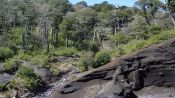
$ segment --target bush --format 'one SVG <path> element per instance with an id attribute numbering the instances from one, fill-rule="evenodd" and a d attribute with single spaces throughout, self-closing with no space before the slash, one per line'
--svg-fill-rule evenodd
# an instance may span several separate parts
<path id="1" fill-rule="evenodd" d="M 11 88 L 17 88 L 22 91 L 28 90 L 32 90 L 31 91 L 39 89 L 42 85 L 42 81 L 41 78 L 34 73 L 32 68 L 28 67 L 21 67 L 17 72 L 17 73 L 16 77 L 14 81 L 10 81 L 12 82 L 8 85 L 10 89 Z"/>
<path id="2" fill-rule="evenodd" d="M 121 57 L 120 56 L 134 52 L 148 46 L 150 46 L 150 45 L 159 43 L 169 39 L 175 37 L 175 29 L 171 29 L 173 30 L 162 31 L 158 34 L 153 36 L 146 40 L 133 40 L 126 44 L 122 45 L 119 46 L 115 52 L 113 52 L 113 56 L 117 57 Z"/>
<path id="3" fill-rule="evenodd" d="M 106 64 L 110 62 L 111 60 L 111 58 L 108 52 L 104 51 L 102 51 L 98 52 L 95 56 L 96 64 L 94 67 L 96 68 Z"/>
<path id="4" fill-rule="evenodd" d="M 145 44 L 145 40 L 133 40 L 131 41 L 130 42 L 126 44 L 121 46 L 121 47 L 118 48 L 119 51 L 122 51 L 123 54 L 121 55 L 125 54 L 123 55 L 128 54 L 137 50 L 141 49 Z M 120 48 L 121 48 L 121 49 L 120 50 Z"/>
<path id="5" fill-rule="evenodd" d="M 41 54 L 40 55 L 36 55 L 31 59 L 31 63 L 35 65 L 39 65 L 40 64 L 44 66 L 46 66 L 48 63 L 49 57 L 47 55 Z"/>
<path id="6" fill-rule="evenodd" d="M 111 37 L 112 41 L 117 42 L 115 43 L 119 45 L 120 44 L 124 44 L 128 42 L 129 40 L 129 35 L 128 37 L 125 33 L 124 35 L 124 32 L 118 32 L 117 34 Z"/>
<path id="7" fill-rule="evenodd" d="M 27 54 L 22 50 L 20 50 L 19 52 L 18 50 L 18 55 L 19 59 L 24 60 L 30 61 L 33 57 L 32 56 Z"/>
<path id="8" fill-rule="evenodd" d="M 0 83 L 0 92 L 3 91 L 4 91 L 5 87 L 6 86 Z"/>
<path id="9" fill-rule="evenodd" d="M 20 64 L 19 60 L 18 60 L 14 58 L 7 60 L 3 65 L 3 71 L 10 73 L 12 73 L 18 70 L 18 69 L 20 65 Z"/>
<path id="10" fill-rule="evenodd" d="M 79 65 L 80 66 L 84 67 L 86 71 L 87 71 L 89 67 L 91 67 L 95 66 L 95 62 L 94 58 L 88 57 L 84 58 L 81 58 Z"/>
<path id="11" fill-rule="evenodd" d="M 14 51 L 9 48 L 5 47 L 0 47 L 0 61 L 4 61 L 4 60 L 13 56 L 14 55 Z"/>
<path id="12" fill-rule="evenodd" d="M 153 44 L 159 43 L 165 40 L 167 40 L 174 37 L 175 35 L 175 29 L 171 30 L 163 31 L 161 33 L 154 36 L 149 39 L 148 39 L 146 44 L 147 46 Z"/>
<path id="13" fill-rule="evenodd" d="M 151 34 L 149 35 L 155 35 L 161 33 L 161 30 L 164 28 L 160 28 L 162 27 L 157 25 L 154 25 L 150 26 L 149 30 Z"/>
<path id="14" fill-rule="evenodd" d="M 95 53 L 99 51 L 99 47 L 100 45 L 99 44 L 95 42 L 91 42 L 89 46 L 89 50 Z"/>

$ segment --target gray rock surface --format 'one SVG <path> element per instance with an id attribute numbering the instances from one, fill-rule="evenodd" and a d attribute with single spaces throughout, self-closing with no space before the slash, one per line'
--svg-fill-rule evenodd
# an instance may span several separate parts
<path id="1" fill-rule="evenodd" d="M 2 73 L 4 74 L 0 74 L 0 83 L 4 85 L 8 84 L 11 80 L 12 80 L 13 76 L 6 73 Z"/>
<path id="2" fill-rule="evenodd" d="M 43 77 L 41 78 L 45 81 L 48 81 L 52 79 L 53 74 L 52 73 L 48 68 L 42 67 L 37 67 L 35 68 L 34 69 L 34 73 L 41 77 Z"/>

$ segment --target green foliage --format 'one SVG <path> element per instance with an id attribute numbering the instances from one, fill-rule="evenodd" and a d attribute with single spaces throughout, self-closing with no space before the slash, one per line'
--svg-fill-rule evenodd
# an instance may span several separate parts
<path id="1" fill-rule="evenodd" d="M 108 52 L 104 51 L 100 51 L 95 55 L 96 65 L 94 67 L 96 68 L 106 64 L 110 62 L 111 60 L 110 54 Z"/>
<path id="2" fill-rule="evenodd" d="M 159 43 L 169 39 L 175 37 L 175 29 L 173 29 L 171 30 L 162 31 L 158 34 L 153 36 L 146 40 L 133 40 L 126 44 L 122 45 L 119 46 L 115 52 L 114 50 L 112 55 L 116 57 L 118 57 L 134 52 L 148 46 L 150 46 L 150 45 Z"/>
<path id="3" fill-rule="evenodd" d="M 30 61 L 32 64 L 37 65 L 41 65 L 45 66 L 48 64 L 49 56 L 47 54 L 46 55 L 42 49 L 40 50 L 27 53 L 23 52 L 25 51 L 20 50 L 18 53 L 18 58 L 22 60 Z"/>
<path id="4" fill-rule="evenodd" d="M 18 88 L 20 90 L 24 90 L 28 89 L 26 90 L 32 90 L 30 91 L 38 89 L 40 89 L 38 88 L 42 86 L 42 81 L 40 77 L 35 74 L 31 68 L 27 67 L 21 67 L 17 72 L 16 79 L 13 81 L 11 83 L 9 87 L 11 87 L 15 86 L 15 88 Z"/>
<path id="5" fill-rule="evenodd" d="M 131 27 L 133 34 L 136 39 L 147 39 L 149 36 L 149 26 L 144 18 L 140 16 L 135 16 L 134 19 L 130 25 L 131 25 Z"/>
<path id="6" fill-rule="evenodd" d="M 165 40 L 167 40 L 171 38 L 175 37 L 175 29 L 171 29 L 173 30 L 169 30 L 163 31 L 159 34 L 151 37 L 151 38 L 147 40 L 146 46 L 153 44 L 159 43 Z"/>
<path id="7" fill-rule="evenodd" d="M 7 62 L 3 63 L 3 71 L 7 72 L 12 73 L 16 71 L 17 71 L 20 66 L 21 65 L 19 60 L 15 58 L 12 58 L 7 60 L 5 61 Z"/>
<path id="8" fill-rule="evenodd" d="M 9 48 L 5 47 L 0 47 L 0 61 L 4 61 L 4 60 L 13 56 L 14 55 L 14 51 Z"/>
<path id="9" fill-rule="evenodd" d="M 71 56 L 75 56 L 77 52 L 77 49 L 72 47 L 72 48 L 61 47 L 57 49 L 54 49 L 50 54 L 50 56 L 69 56 L 67 57 Z"/>
<path id="10" fill-rule="evenodd" d="M 85 71 L 87 71 L 89 67 L 92 67 L 96 65 L 95 62 L 94 58 L 92 57 L 84 57 L 82 58 L 81 58 L 79 62 L 80 62 L 79 65 L 80 66 L 85 68 Z"/>
<path id="11" fill-rule="evenodd" d="M 31 63 L 35 65 L 37 65 L 41 64 L 42 66 L 46 66 L 48 63 L 49 57 L 47 55 L 43 54 L 38 54 L 40 55 L 36 55 L 31 59 Z"/>
<path id="12" fill-rule="evenodd" d="M 105 1 L 105 2 L 100 3 L 102 4 L 96 4 L 93 6 L 91 7 L 98 12 L 101 11 L 102 12 L 106 12 L 111 11 L 114 7 L 114 6 Z"/>
<path id="13" fill-rule="evenodd" d="M 145 40 L 134 40 L 130 41 L 130 42 L 126 44 L 121 46 L 121 47 L 117 50 L 122 51 L 123 54 L 126 54 L 131 53 L 142 48 L 145 44 Z"/>
<path id="14" fill-rule="evenodd" d="M 122 32 L 118 32 L 116 35 L 112 36 L 112 40 L 118 44 L 119 45 L 120 44 L 124 44 L 128 42 L 129 40 L 129 36 L 128 36 Z"/>
<path id="15" fill-rule="evenodd" d="M 18 55 L 19 59 L 24 60 L 30 61 L 30 60 L 34 57 L 26 53 L 22 50 L 20 50 L 19 52 L 18 50 Z"/>
<path id="16" fill-rule="evenodd" d="M 120 9 L 116 11 L 118 17 L 122 18 L 126 18 L 131 17 L 133 13 L 131 9 L 128 8 L 127 10 L 127 7 L 122 10 L 119 10 L 123 8 L 118 8 Z"/>
<path id="17" fill-rule="evenodd" d="M 154 17 L 155 13 L 160 9 L 158 8 L 161 8 L 163 4 L 164 3 L 160 2 L 160 0 L 139 0 L 135 2 L 135 5 L 139 6 L 144 12 L 144 13 L 148 15 L 146 17 L 150 16 Z"/>
<path id="18" fill-rule="evenodd" d="M 154 25 L 150 26 L 149 30 L 151 37 L 152 35 L 156 35 L 162 32 L 160 31 L 164 29 L 160 27 L 162 26 L 157 25 Z"/>
<path id="19" fill-rule="evenodd" d="M 0 83 L 0 92 L 3 91 L 4 91 L 5 85 L 4 85 Z"/>
<path id="20" fill-rule="evenodd" d="M 53 75 L 58 76 L 59 76 L 61 72 L 59 68 L 57 67 L 59 66 L 50 66 L 50 69 L 53 74 Z"/>
<path id="21" fill-rule="evenodd" d="M 175 11 L 175 1 L 174 0 L 170 0 L 169 8 L 172 13 L 174 13 Z"/>
<path id="22" fill-rule="evenodd" d="M 100 45 L 98 43 L 94 42 L 90 42 L 89 48 L 90 50 L 91 51 L 95 53 L 99 51 L 99 47 Z"/>

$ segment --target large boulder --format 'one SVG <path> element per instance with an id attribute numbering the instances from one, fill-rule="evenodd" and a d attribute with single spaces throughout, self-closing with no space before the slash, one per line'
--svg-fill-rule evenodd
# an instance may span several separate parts
<path id="1" fill-rule="evenodd" d="M 52 94 L 52 98 L 136 98 L 136 97 L 133 92 L 133 90 L 140 90 L 140 89 L 145 87 L 155 85 L 153 86 L 170 87 L 175 86 L 175 38 L 173 38 L 163 43 L 157 44 L 141 50 L 132 54 L 119 58 L 103 66 L 92 71 L 87 72 L 82 76 L 81 76 L 74 80 L 67 83 L 60 88 L 59 88 Z"/>
<path id="2" fill-rule="evenodd" d="M 34 73 L 41 77 L 44 81 L 51 81 L 53 75 L 51 71 L 49 71 L 51 70 L 45 67 L 38 67 L 40 66 L 34 68 Z"/>

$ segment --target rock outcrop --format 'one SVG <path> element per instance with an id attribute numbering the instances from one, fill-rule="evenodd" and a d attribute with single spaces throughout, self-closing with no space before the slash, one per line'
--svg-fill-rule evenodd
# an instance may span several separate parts
<path id="1" fill-rule="evenodd" d="M 52 95 L 52 98 L 137 98 L 135 94 L 134 95 L 133 90 L 137 91 L 145 87 L 155 85 L 153 86 L 170 87 L 174 87 L 175 85 L 175 38 L 174 38 L 159 44 L 157 44 L 141 50 L 132 54 L 125 56 L 124 56 L 109 63 L 103 66 L 92 71 L 87 72 L 87 73 L 80 77 L 70 82 L 65 84 L 62 88 L 58 88 Z"/>

